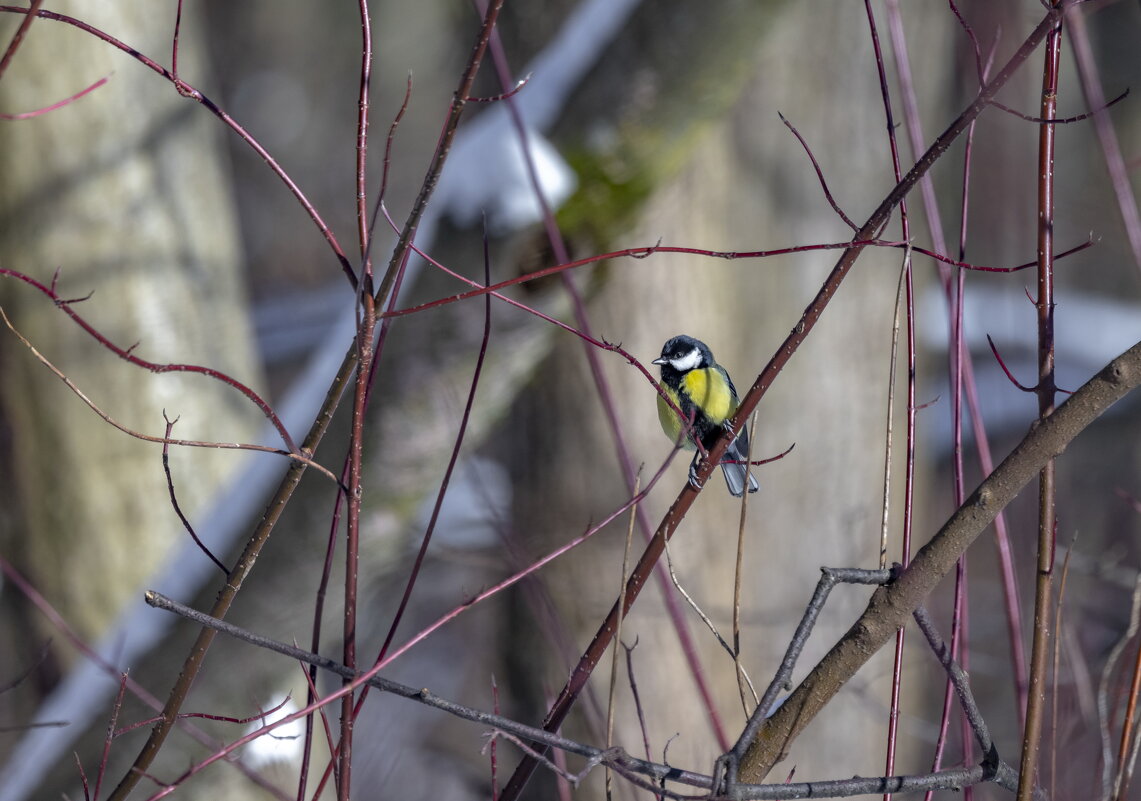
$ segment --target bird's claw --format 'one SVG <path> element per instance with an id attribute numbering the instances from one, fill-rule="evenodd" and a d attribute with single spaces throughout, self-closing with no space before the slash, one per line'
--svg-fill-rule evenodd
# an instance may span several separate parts
<path id="1" fill-rule="evenodd" d="M 703 482 L 699 479 L 697 474 L 700 463 L 696 458 L 690 465 L 688 475 L 688 483 L 696 490 L 701 490 L 703 487 Z"/>

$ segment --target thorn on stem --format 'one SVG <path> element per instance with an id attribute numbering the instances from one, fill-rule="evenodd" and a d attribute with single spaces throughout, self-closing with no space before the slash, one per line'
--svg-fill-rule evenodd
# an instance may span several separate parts
<path id="1" fill-rule="evenodd" d="M 1019 389 L 1024 392 L 1033 393 L 1037 391 L 1037 386 L 1033 387 L 1027 387 L 1017 381 L 1011 372 L 1007 367 L 990 335 L 988 333 L 987 340 L 992 352 L 1001 368 L 1011 382 Z"/>

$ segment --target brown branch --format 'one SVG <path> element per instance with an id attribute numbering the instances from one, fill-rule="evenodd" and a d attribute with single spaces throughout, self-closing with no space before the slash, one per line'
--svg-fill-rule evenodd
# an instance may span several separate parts
<path id="1" fill-rule="evenodd" d="M 1051 457 L 1042 464 L 1039 476 L 1037 558 L 1032 645 L 1017 797 L 1018 801 L 1030 801 L 1036 784 L 1040 742 L 1045 713 L 1045 699 L 1048 676 L 1052 587 L 1056 542 L 1056 461 Z M 1055 410 L 1054 241 L 1055 174 L 1054 169 L 1056 126 L 1044 124 L 1039 128 L 1037 212 L 1037 240 L 1038 262 L 1037 289 L 1038 377 L 1037 388 L 1039 419 L 1045 419 Z M 1060 19 L 1046 39 L 1041 96 L 1041 117 L 1047 120 L 1055 118 L 1059 83 L 1062 25 Z"/>
<path id="2" fill-rule="evenodd" d="M 739 774 L 744 781 L 759 781 L 767 774 L 801 732 L 862 665 L 894 636 L 970 545 L 988 527 L 998 513 L 1036 476 L 1044 464 L 1059 454 L 1079 434 L 1116 402 L 1141 383 L 1141 341 L 1110 363 L 1047 418 L 1038 422 L 1008 457 L 990 475 L 919 552 L 897 581 L 876 591 L 863 614 L 762 727 L 742 760 Z"/>

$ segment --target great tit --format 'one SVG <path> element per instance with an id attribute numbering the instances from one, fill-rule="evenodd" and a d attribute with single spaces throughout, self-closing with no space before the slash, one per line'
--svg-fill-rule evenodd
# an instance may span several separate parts
<path id="1" fill-rule="evenodd" d="M 694 437 L 700 442 L 707 453 L 711 449 L 739 405 L 737 392 L 726 370 L 714 361 L 711 351 L 702 341 L 681 334 L 669 340 L 663 346 L 660 357 L 651 362 L 661 366 L 661 386 L 684 415 L 684 421 L 662 397 L 658 397 L 658 415 L 663 431 L 677 444 L 686 425 L 692 422 L 692 433 L 679 445 L 688 450 L 695 450 Z M 750 492 L 756 492 L 760 487 L 748 469 L 748 434 L 744 427 L 722 456 L 721 467 L 730 492 L 733 496 L 742 496 L 747 481 Z M 696 472 L 702 454 L 696 453 L 689 469 L 690 483 L 697 487 Z"/>

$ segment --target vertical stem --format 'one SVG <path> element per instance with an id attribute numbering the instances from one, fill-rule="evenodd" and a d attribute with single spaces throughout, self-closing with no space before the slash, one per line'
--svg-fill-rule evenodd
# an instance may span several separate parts
<path id="1" fill-rule="evenodd" d="M 362 310 L 357 335 L 359 362 L 355 383 L 348 468 L 348 494 L 343 636 L 343 663 L 350 668 L 356 668 L 356 614 L 358 579 L 360 514 L 362 494 L 361 469 L 364 422 L 373 357 L 377 301 L 374 297 L 368 253 L 369 224 L 366 187 L 369 111 L 369 92 L 372 52 L 371 27 L 367 1 L 360 0 L 359 4 L 362 44 L 355 156 L 355 192 L 359 245 L 362 259 L 358 298 Z M 355 718 L 354 693 L 349 692 L 341 699 L 341 724 L 338 763 L 337 801 L 349 801 L 351 788 L 352 736 Z"/>
<path id="2" fill-rule="evenodd" d="M 359 558 L 359 536 L 362 493 L 362 446 L 371 366 L 374 353 L 374 337 L 376 321 L 376 300 L 367 292 L 362 295 L 362 319 L 358 335 L 359 362 L 354 393 L 349 461 L 349 490 L 347 520 L 343 663 L 350 668 L 356 668 L 356 614 Z M 352 736 L 355 717 L 353 692 L 343 695 L 341 702 L 341 732 L 338 763 L 338 801 L 349 801 L 351 785 Z"/>
<path id="3" fill-rule="evenodd" d="M 914 314 L 914 290 L 911 252 L 909 248 L 905 253 L 903 270 L 906 311 L 908 367 L 907 380 L 907 422 L 905 438 L 906 459 L 901 562 L 905 567 L 910 560 L 915 463 L 916 386 L 916 360 Z M 905 629 L 901 626 L 896 633 L 890 693 L 890 701 L 884 775 L 894 775 L 902 679 L 902 665 L 905 641 Z M 894 177 L 897 183 L 902 179 L 901 163 L 884 62 L 870 0 L 864 0 L 876 61 L 892 161 Z M 906 201 L 902 197 L 899 203 L 901 223 L 901 236 L 904 241 L 911 241 L 910 223 Z M 890 801 L 892 793 L 884 792 L 884 801 Z"/>
<path id="4" fill-rule="evenodd" d="M 1050 459 L 1039 474 L 1039 506 L 1038 549 L 1033 640 L 1026 717 L 1017 801 L 1030 801 L 1035 786 L 1044 708 L 1049 639 L 1049 613 L 1055 545 L 1055 461 Z M 1039 379 L 1037 389 L 1040 419 L 1047 417 L 1055 408 L 1053 286 L 1054 125 L 1043 121 L 1039 133 L 1038 196 L 1038 268 L 1037 295 Z M 1047 35 L 1040 118 L 1047 121 L 1055 119 L 1062 27 L 1060 20 Z"/>
<path id="5" fill-rule="evenodd" d="M 358 121 L 355 154 L 356 210 L 359 245 L 363 261 L 361 272 L 362 278 L 371 273 L 367 260 L 369 231 L 369 218 L 367 204 L 366 177 L 370 99 L 369 90 L 371 75 L 372 46 L 371 27 L 367 1 L 360 0 L 359 4 L 362 44 L 362 55 L 358 102 Z"/>

